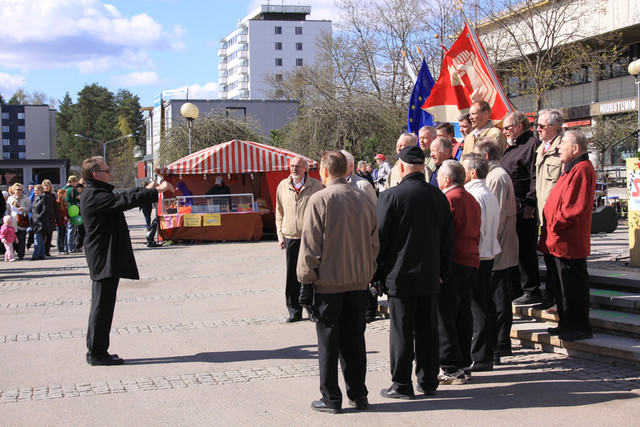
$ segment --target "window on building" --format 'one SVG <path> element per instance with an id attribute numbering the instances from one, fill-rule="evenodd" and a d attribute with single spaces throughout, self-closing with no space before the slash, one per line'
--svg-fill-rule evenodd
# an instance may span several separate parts
<path id="1" fill-rule="evenodd" d="M 302 51 L 303 49 L 302 44 L 303 46 L 302 42 L 297 42 L 296 45 L 296 50 L 298 51 Z"/>
<path id="2" fill-rule="evenodd" d="M 10 153 L 8 152 L 3 152 L 3 158 L 6 159 L 10 159 Z"/>
<path id="3" fill-rule="evenodd" d="M 2 132 L 10 132 L 10 127 L 8 126 L 2 126 Z"/>
<path id="4" fill-rule="evenodd" d="M 296 61 L 296 66 L 303 66 L 303 59 L 301 58 L 297 58 Z"/>
<path id="5" fill-rule="evenodd" d="M 2 119 L 5 120 L 9 119 L 9 113 L 7 112 L 3 112 L 2 115 Z"/>
<path id="6" fill-rule="evenodd" d="M 277 89 L 275 95 L 276 98 L 283 98 L 284 96 L 284 91 L 281 89 Z"/>
<path id="7" fill-rule="evenodd" d="M 282 50 L 282 42 L 275 42 L 275 50 Z"/>
<path id="8" fill-rule="evenodd" d="M 276 26 L 275 29 L 275 34 L 282 34 L 282 27 L 280 26 Z"/>
<path id="9" fill-rule="evenodd" d="M 45 179 L 49 179 L 54 185 L 60 183 L 60 168 L 33 168 L 32 171 L 32 181 L 37 182 L 41 182 Z"/>
<path id="10" fill-rule="evenodd" d="M 21 159 L 26 159 L 26 153 L 24 152 L 19 152 L 18 154 L 18 158 Z"/>
<path id="11" fill-rule="evenodd" d="M 24 133 L 26 130 L 25 126 L 18 126 L 18 132 L 20 132 Z"/>
<path id="12" fill-rule="evenodd" d="M 275 58 L 275 65 L 277 66 L 281 66 L 283 65 L 283 61 L 282 58 Z"/>
<path id="13" fill-rule="evenodd" d="M 295 26 L 295 34 L 298 35 L 302 35 L 302 28 L 301 26 L 297 26 L 296 28 Z"/>
<path id="14" fill-rule="evenodd" d="M 2 145 L 5 146 L 9 146 L 10 144 L 10 140 L 8 139 L 3 139 L 2 141 Z"/>
<path id="15" fill-rule="evenodd" d="M 26 144 L 26 140 L 24 139 L 18 139 L 18 145 L 23 146 L 27 145 Z"/>
<path id="16" fill-rule="evenodd" d="M 23 119 L 21 120 L 25 119 L 25 113 L 23 112 L 19 112 L 18 114 L 17 112 L 17 118 L 19 119 Z"/>
<path id="17" fill-rule="evenodd" d="M 276 74 L 275 76 L 275 80 L 278 81 L 282 81 L 283 79 L 283 74 Z"/>

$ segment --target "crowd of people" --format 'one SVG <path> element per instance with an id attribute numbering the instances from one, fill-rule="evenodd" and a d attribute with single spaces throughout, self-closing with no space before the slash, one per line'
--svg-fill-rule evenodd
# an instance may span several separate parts
<path id="1" fill-rule="evenodd" d="M 412 399 L 417 392 L 432 396 L 440 384 L 465 384 L 474 372 L 489 371 L 511 354 L 512 305 L 533 305 L 559 313 L 559 325 L 547 331 L 567 341 L 591 338 L 587 261 L 590 250 L 590 229 L 595 187 L 595 171 L 588 157 L 586 136 L 574 130 L 563 133 L 561 112 L 552 109 L 540 110 L 533 130 L 528 115 L 516 110 L 504 116 L 502 130 L 492 125 L 490 104 L 479 100 L 459 120 L 464 140 L 456 141 L 451 123 L 422 127 L 418 135 L 403 133 L 396 143 L 396 161 L 392 168 L 384 154 L 376 155 L 377 169 L 361 160 L 354 171 L 354 157 L 346 151 L 327 151 L 320 164 L 321 183 L 307 174 L 308 164 L 299 156 L 291 162 L 291 175 L 279 184 L 275 206 L 278 237 L 287 259 L 286 303 L 290 316 L 286 322 L 299 322 L 305 308 L 317 331 L 321 399 L 311 403 L 313 410 L 341 413 L 342 396 L 338 383 L 338 361 L 341 365 L 350 405 L 367 410 L 365 324 L 376 319 L 377 297 L 387 294 L 390 316 L 391 386 L 380 391 L 383 398 Z M 538 268 L 538 252 L 542 252 L 548 273 L 543 293 Z M 413 388 L 412 369 L 414 361 L 417 387 Z"/>

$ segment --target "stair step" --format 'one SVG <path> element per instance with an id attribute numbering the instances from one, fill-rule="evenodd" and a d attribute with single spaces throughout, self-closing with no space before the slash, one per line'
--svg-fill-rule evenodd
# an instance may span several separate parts
<path id="1" fill-rule="evenodd" d="M 595 287 L 599 288 L 640 293 L 640 274 L 636 271 L 618 271 L 599 269 L 589 268 L 589 281 L 590 287 Z M 543 262 L 539 267 L 540 276 L 542 280 L 546 280 L 546 267 Z"/>
<path id="2" fill-rule="evenodd" d="M 640 294 L 636 293 L 618 291 L 614 290 L 591 288 L 590 291 L 590 300 L 591 304 L 603 307 L 610 307 L 629 312 L 634 311 L 640 312 Z"/>
<path id="3" fill-rule="evenodd" d="M 635 338 L 618 336 L 596 331 L 592 339 L 569 342 L 560 340 L 557 335 L 548 335 L 547 328 L 556 325 L 541 321 L 536 322 L 520 319 L 515 319 L 511 332 L 511 338 L 520 340 L 523 345 L 539 348 L 544 351 L 562 353 L 571 356 L 603 361 L 610 363 L 616 359 L 627 363 L 640 364 L 640 339 Z"/>

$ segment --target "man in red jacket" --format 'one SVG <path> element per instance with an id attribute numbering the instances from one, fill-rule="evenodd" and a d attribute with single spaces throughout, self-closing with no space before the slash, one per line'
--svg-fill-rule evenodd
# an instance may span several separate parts
<path id="1" fill-rule="evenodd" d="M 589 322 L 589 292 L 587 264 L 586 259 L 590 252 L 590 234 L 596 177 L 595 170 L 588 157 L 588 144 L 585 135 L 577 131 L 567 131 L 564 136 L 559 147 L 560 158 L 564 166 L 562 174 L 550 194 L 543 209 L 543 224 L 538 249 L 545 254 L 547 265 L 551 267 L 548 273 L 555 287 L 554 294 L 557 298 L 559 321 L 558 327 L 549 329 L 550 334 L 559 334 L 560 339 L 570 341 L 592 338 L 593 334 Z"/>

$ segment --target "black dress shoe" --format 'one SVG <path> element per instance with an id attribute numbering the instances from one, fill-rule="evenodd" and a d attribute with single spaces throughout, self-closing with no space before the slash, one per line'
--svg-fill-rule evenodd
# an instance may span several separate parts
<path id="1" fill-rule="evenodd" d="M 363 397 L 353 400 L 349 399 L 349 404 L 350 406 L 354 406 L 357 410 L 367 410 L 368 408 L 368 401 L 367 397 Z"/>
<path id="2" fill-rule="evenodd" d="M 501 363 L 501 358 L 500 354 L 494 354 L 493 359 L 493 364 L 496 365 L 500 365 Z"/>
<path id="3" fill-rule="evenodd" d="M 559 339 L 566 341 L 575 341 L 579 340 L 590 339 L 594 337 L 592 331 L 565 331 L 560 332 Z"/>
<path id="4" fill-rule="evenodd" d="M 314 400 L 311 404 L 312 409 L 321 412 L 325 412 L 329 413 L 338 414 L 342 412 L 342 408 L 333 408 L 326 405 L 323 401 L 319 400 L 315 401 Z"/>
<path id="5" fill-rule="evenodd" d="M 87 354 L 86 359 L 88 364 L 92 366 L 109 366 L 122 365 L 124 364 L 124 360 L 120 358 L 115 355 L 108 355 L 100 357 L 90 356 L 92 355 Z"/>
<path id="6" fill-rule="evenodd" d="M 548 333 L 551 335 L 558 335 L 566 331 L 562 328 L 558 326 L 559 327 L 552 327 L 548 328 Z"/>
<path id="7" fill-rule="evenodd" d="M 435 396 L 436 394 L 436 390 L 434 389 L 427 389 L 425 390 L 420 384 L 416 385 L 416 390 L 420 393 L 424 394 L 426 396 Z"/>
<path id="8" fill-rule="evenodd" d="M 302 318 L 301 314 L 291 314 L 286 320 L 287 323 L 291 323 L 301 321 L 302 319 Z"/>
<path id="9" fill-rule="evenodd" d="M 398 392 L 391 387 L 387 389 L 382 389 L 380 393 L 382 397 L 404 400 L 411 400 L 415 398 L 415 394 L 402 394 Z"/>
<path id="10" fill-rule="evenodd" d="M 492 371 L 493 369 L 493 363 L 491 362 L 477 362 L 475 361 L 468 367 L 462 369 L 466 372 L 475 372 Z"/>

